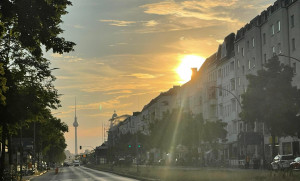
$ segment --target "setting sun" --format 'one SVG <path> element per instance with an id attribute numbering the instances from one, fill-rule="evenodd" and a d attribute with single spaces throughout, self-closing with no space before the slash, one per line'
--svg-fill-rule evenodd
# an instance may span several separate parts
<path id="1" fill-rule="evenodd" d="M 198 71 L 199 69 L 204 62 L 206 60 L 202 57 L 197 55 L 185 55 L 180 57 L 181 62 L 179 66 L 177 67 L 176 71 L 179 76 L 180 79 L 179 82 L 180 83 L 182 84 L 187 82 L 190 80 L 192 73 L 191 68 L 197 68 Z"/>

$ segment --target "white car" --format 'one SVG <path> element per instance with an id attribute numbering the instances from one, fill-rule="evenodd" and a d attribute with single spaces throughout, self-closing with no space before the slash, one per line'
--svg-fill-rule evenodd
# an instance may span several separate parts
<path id="1" fill-rule="evenodd" d="M 294 156 L 292 155 L 278 155 L 276 156 L 275 156 L 272 163 L 271 164 L 273 170 L 282 170 L 286 169 L 290 167 L 290 163 L 293 162 L 294 158 Z"/>
<path id="2" fill-rule="evenodd" d="M 80 166 L 80 161 L 78 160 L 74 160 L 73 163 L 74 166 Z"/>

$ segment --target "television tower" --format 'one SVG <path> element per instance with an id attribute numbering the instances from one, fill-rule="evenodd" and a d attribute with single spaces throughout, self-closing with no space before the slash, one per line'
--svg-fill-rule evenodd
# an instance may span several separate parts
<path id="1" fill-rule="evenodd" d="M 77 140 L 77 128 L 79 125 L 77 121 L 76 110 L 76 97 L 75 99 L 75 116 L 73 125 L 75 128 L 75 155 L 78 155 Z"/>

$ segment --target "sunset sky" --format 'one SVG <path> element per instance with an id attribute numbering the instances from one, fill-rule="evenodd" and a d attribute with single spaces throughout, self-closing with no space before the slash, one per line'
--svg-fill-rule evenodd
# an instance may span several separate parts
<path id="1" fill-rule="evenodd" d="M 191 66 L 200 66 L 205 58 L 216 52 L 218 46 L 229 33 L 235 32 L 269 6 L 275 0 L 197 0 L 72 0 L 73 6 L 68 7 L 69 14 L 63 16 L 63 22 L 62 27 L 65 31 L 63 35 L 66 39 L 76 43 L 75 51 L 69 54 L 60 55 L 49 52 L 45 53 L 46 57 L 52 61 L 52 68 L 60 68 L 52 72 L 57 78 L 55 85 L 61 95 L 62 107 L 52 112 L 69 126 L 69 132 L 65 134 L 66 140 L 68 145 L 67 149 L 74 153 L 74 129 L 72 125 L 74 121 L 74 102 L 76 97 L 77 101 L 78 133 L 78 145 L 95 147 L 101 145 L 103 140 L 102 124 L 106 125 L 108 130 L 108 121 L 114 110 L 120 115 L 142 110 L 143 106 L 147 104 L 161 92 L 166 91 L 174 85 L 180 85 L 186 81 L 182 73 Z M 91 147 L 85 147 L 81 152 Z"/>

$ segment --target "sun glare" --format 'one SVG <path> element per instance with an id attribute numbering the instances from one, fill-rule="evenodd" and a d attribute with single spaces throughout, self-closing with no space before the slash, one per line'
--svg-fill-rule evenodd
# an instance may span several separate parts
<path id="1" fill-rule="evenodd" d="M 179 76 L 180 79 L 179 82 L 180 83 L 182 84 L 188 82 L 191 78 L 192 72 L 191 68 L 197 68 L 198 71 L 199 69 L 204 62 L 206 60 L 202 57 L 197 55 L 185 55 L 181 57 L 180 58 L 181 62 L 179 66 L 177 67 L 176 71 Z"/>

